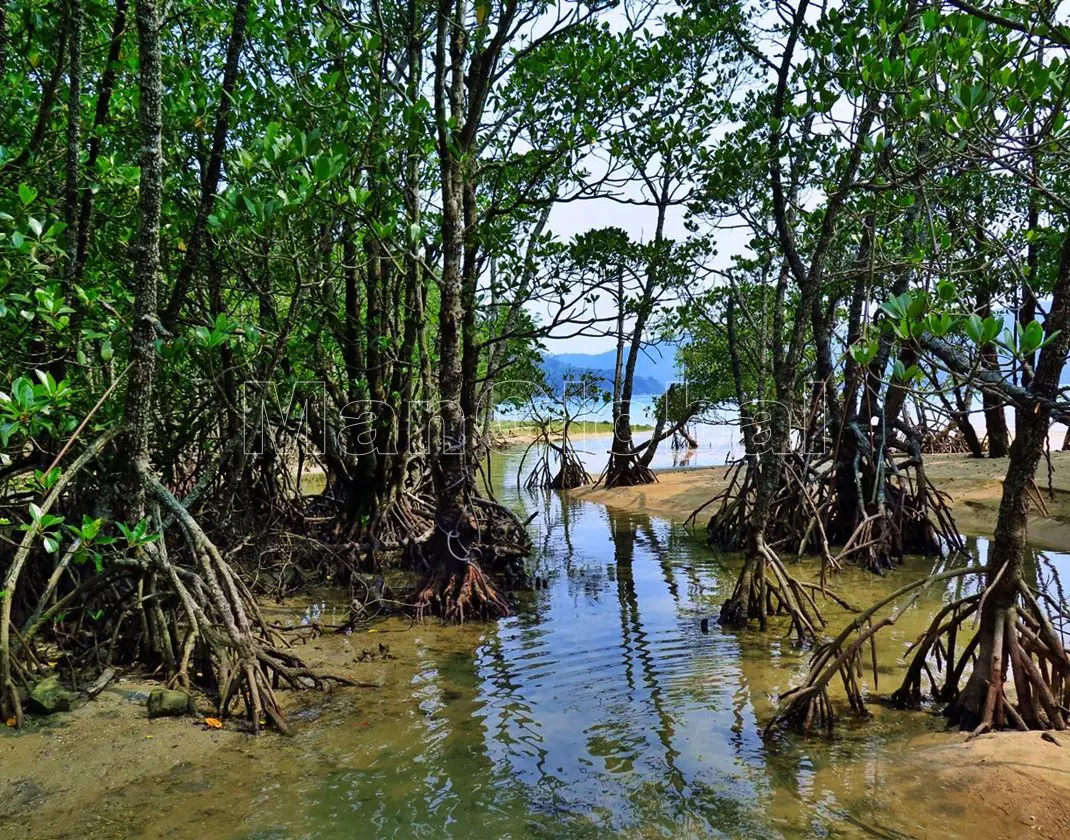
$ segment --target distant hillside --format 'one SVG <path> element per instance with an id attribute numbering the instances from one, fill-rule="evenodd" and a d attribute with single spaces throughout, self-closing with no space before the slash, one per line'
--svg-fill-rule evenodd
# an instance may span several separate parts
<path id="1" fill-rule="evenodd" d="M 575 376 L 588 371 L 602 378 L 605 389 L 611 391 L 615 361 L 615 350 L 597 354 L 568 353 L 545 356 L 542 364 L 549 386 L 555 390 L 560 388 L 564 379 L 570 375 Z M 675 361 L 671 349 L 662 350 L 655 347 L 641 353 L 637 360 L 634 387 L 634 394 L 662 394 L 675 375 Z"/>

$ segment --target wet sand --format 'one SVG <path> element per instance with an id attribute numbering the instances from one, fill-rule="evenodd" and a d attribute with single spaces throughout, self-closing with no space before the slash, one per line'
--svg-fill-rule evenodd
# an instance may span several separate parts
<path id="1" fill-rule="evenodd" d="M 72 711 L 29 719 L 22 731 L 0 726 L 0 840 L 33 838 L 201 838 L 205 840 L 252 836 L 241 820 L 251 812 L 271 809 L 272 790 L 299 785 L 298 761 L 325 738 L 351 745 L 402 723 L 403 700 L 410 698 L 421 651 L 428 648 L 455 656 L 472 656 L 484 633 L 478 623 L 456 628 L 433 622 L 414 626 L 407 620 L 393 617 L 351 637 L 329 632 L 294 647 L 311 668 L 352 678 L 359 686 L 299 692 L 280 691 L 278 697 L 297 735 L 290 739 L 269 731 L 257 737 L 244 732 L 244 720 L 227 720 L 222 731 L 205 726 L 205 716 L 214 714 L 210 698 L 194 693 L 197 714 L 149 719 L 145 708 L 149 692 L 163 684 L 136 676 L 118 678 L 94 700 L 78 704 Z M 309 599 L 299 599 L 282 606 L 265 602 L 265 614 L 296 622 Z M 389 646 L 389 659 L 378 656 L 380 642 Z M 365 648 L 375 656 L 371 661 L 360 660 Z M 325 621 L 339 621 L 340 613 L 325 617 Z M 349 730 L 343 738 L 338 735 L 339 726 Z"/>
<path id="2" fill-rule="evenodd" d="M 378 687 L 283 695 L 300 734 L 292 740 L 269 734 L 255 739 L 228 726 L 222 732 L 204 728 L 199 717 L 147 720 L 143 697 L 156 683 L 122 679 L 96 700 L 22 733 L 0 732 L 0 838 L 204 837 L 262 836 L 243 820 L 264 808 L 271 823 L 274 791 L 301 787 L 300 767 L 310 752 L 334 755 L 344 764 L 365 732 L 373 744 L 399 725 L 401 700 L 410 696 L 418 645 L 427 644 L 453 655 L 470 655 L 481 634 L 475 625 L 449 629 L 430 624 L 413 634 L 395 619 L 385 632 L 323 637 L 303 650 L 311 664 L 366 680 Z M 1034 837 L 1056 840 L 1070 836 L 1070 737 L 1057 732 L 1058 745 L 1042 740 L 1041 733 L 1000 733 L 965 742 L 964 735 L 932 733 L 905 740 L 899 750 L 872 761 L 818 769 L 810 782 L 835 792 L 835 801 L 871 801 L 873 810 L 865 825 L 840 837 L 873 837 L 872 827 L 888 821 L 890 838 L 939 838 L 972 834 L 986 840 Z M 782 792 L 769 801 L 769 816 L 781 814 L 789 837 L 801 802 Z M 387 637 L 398 660 L 357 664 L 353 655 L 363 647 L 374 648 Z M 860 725 L 881 725 L 888 712 L 876 706 L 877 723 Z"/>
<path id="3" fill-rule="evenodd" d="M 570 492 L 573 497 L 603 504 L 609 507 L 652 514 L 684 523 L 697 510 L 725 487 L 727 467 L 659 470 L 657 483 L 643 486 L 607 489 L 588 486 Z M 939 455 L 926 457 L 926 475 L 937 487 L 948 495 L 960 531 L 967 535 L 992 536 L 1001 498 L 1003 478 L 1007 463 L 1005 459 L 973 459 L 963 455 Z M 1042 511 L 1031 505 L 1029 520 L 1029 541 L 1037 548 L 1070 552 L 1070 452 L 1052 452 L 1052 492 L 1049 496 L 1047 468 L 1042 460 L 1037 480 L 1046 509 Z M 702 529 L 712 511 L 712 506 L 697 515 L 693 521 Z"/>

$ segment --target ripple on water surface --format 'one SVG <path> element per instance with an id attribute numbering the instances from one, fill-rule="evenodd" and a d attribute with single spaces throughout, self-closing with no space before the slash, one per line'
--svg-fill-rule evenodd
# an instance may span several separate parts
<path id="1" fill-rule="evenodd" d="M 489 838 L 598 837 L 979 837 L 948 791 L 927 789 L 903 749 L 909 737 L 939 724 L 932 716 L 875 709 L 875 721 L 844 728 L 836 740 L 762 739 L 761 731 L 778 695 L 806 673 L 807 652 L 793 650 L 780 626 L 767 634 L 700 632 L 699 618 L 712 614 L 735 580 L 736 562 L 714 556 L 682 528 L 651 517 L 612 513 L 601 506 L 548 496 L 509 497 L 512 481 L 500 481 L 502 496 L 529 512 L 542 509 L 535 526 L 536 563 L 550 585 L 523 598 L 514 615 L 496 624 L 457 628 L 389 622 L 384 628 L 399 659 L 389 664 L 383 689 L 330 694 L 292 740 L 261 739 L 213 770 L 231 780 L 229 818 L 215 821 L 212 836 Z M 952 595 L 951 589 L 927 593 L 881 639 L 881 691 L 895 682 L 896 661 L 939 604 Z M 897 587 L 915 568 L 880 579 L 847 573 L 837 582 L 861 604 Z M 499 480 L 515 461 L 498 458 Z"/>

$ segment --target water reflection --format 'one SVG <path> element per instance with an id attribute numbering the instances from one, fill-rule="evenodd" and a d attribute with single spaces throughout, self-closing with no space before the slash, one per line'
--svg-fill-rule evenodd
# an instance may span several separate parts
<path id="1" fill-rule="evenodd" d="M 732 636 L 705 637 L 698 645 L 698 619 L 707 609 L 701 600 L 722 589 L 714 562 L 694 563 L 695 546 L 684 532 L 648 517 L 619 514 L 549 495 L 533 501 L 546 507 L 541 544 L 555 548 L 539 556 L 539 572 L 551 580 L 549 589 L 535 593 L 519 615 L 500 623 L 476 657 L 480 683 L 476 686 L 490 759 L 527 787 L 533 812 L 571 818 L 569 830 L 672 832 L 680 825 L 691 825 L 704 833 L 731 828 L 732 832 L 759 828 L 747 814 L 760 802 L 761 786 L 753 771 L 762 748 L 744 692 L 738 691 L 738 645 Z M 732 733 L 739 751 L 727 756 L 714 746 L 723 734 Z"/>
<path id="2" fill-rule="evenodd" d="M 978 832 L 902 753 L 908 736 L 942 726 L 934 715 L 896 712 L 874 704 L 874 721 L 844 727 L 836 741 L 761 738 L 778 693 L 796 683 L 807 668 L 807 652 L 792 648 L 784 626 L 767 633 L 700 632 L 700 618 L 714 613 L 734 582 L 738 561 L 715 556 L 679 527 L 653 517 L 612 511 L 552 493 L 529 495 L 516 492 L 507 455 L 491 462 L 500 498 L 534 520 L 535 570 L 549 585 L 525 595 L 514 615 L 494 625 L 445 629 L 431 622 L 393 637 L 399 663 L 389 674 L 414 676 L 381 692 L 336 694 L 318 722 L 304 726 L 293 741 L 275 745 L 246 776 L 266 791 L 237 819 L 245 836 L 438 838 L 649 837 L 970 837 Z M 941 604 L 968 594 L 977 581 L 959 578 L 925 592 L 879 637 L 880 692 L 894 689 L 903 653 Z M 848 570 L 835 583 L 854 603 L 868 603 L 932 568 L 931 561 L 916 561 L 884 578 Z M 1031 559 L 1030 572 L 1038 581 L 1067 566 L 1067 556 L 1044 552 Z M 940 561 L 944 566 L 985 560 L 986 542 L 970 540 L 973 561 L 960 557 Z M 831 609 L 827 613 L 833 628 L 848 617 Z"/>
<path id="3" fill-rule="evenodd" d="M 909 733 L 940 724 L 930 716 L 878 711 L 878 720 L 848 728 L 837 741 L 762 740 L 761 730 L 777 694 L 800 679 L 807 657 L 779 634 L 699 632 L 700 617 L 710 614 L 734 582 L 733 560 L 715 557 L 680 528 L 650 516 L 616 512 L 549 493 L 532 495 L 505 492 L 504 499 L 527 514 L 538 509 L 536 572 L 550 583 L 529 595 L 514 616 L 488 628 L 473 657 L 463 652 L 427 650 L 411 692 L 417 711 L 406 733 L 380 752 L 371 768 L 335 774 L 317 795 L 320 808 L 309 816 L 323 837 L 324 815 L 335 818 L 347 808 L 366 815 L 377 836 L 538 837 L 652 836 L 789 837 L 834 836 L 884 837 L 955 836 L 957 822 L 929 813 L 921 823 L 910 818 L 924 797 L 911 790 L 896 745 Z M 903 652 L 940 604 L 969 594 L 975 579 L 953 579 L 908 604 L 880 642 L 880 677 L 895 682 Z M 885 579 L 849 571 L 838 582 L 861 604 L 899 586 L 904 578 L 971 562 L 967 557 L 952 557 L 933 563 L 922 561 Z M 1035 576 L 1052 575 L 1066 557 L 1037 554 L 1029 566 Z M 973 562 L 986 558 L 986 541 L 969 541 Z M 829 612 L 833 626 L 847 616 Z"/>

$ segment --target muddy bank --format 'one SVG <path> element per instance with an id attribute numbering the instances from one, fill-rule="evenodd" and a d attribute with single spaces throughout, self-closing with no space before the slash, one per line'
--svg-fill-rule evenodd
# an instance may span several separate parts
<path id="1" fill-rule="evenodd" d="M 489 440 L 493 449 L 502 450 L 517 446 L 526 446 L 540 439 L 541 433 L 536 424 L 524 421 L 496 421 L 491 424 L 489 432 Z M 613 430 L 613 423 L 604 421 L 581 421 L 573 422 L 570 438 L 574 443 L 592 438 L 609 438 Z M 632 431 L 638 433 L 650 432 L 655 427 L 640 423 L 631 425 Z M 553 441 L 560 441 L 560 424 L 553 425 L 550 436 Z"/>
<path id="2" fill-rule="evenodd" d="M 204 728 L 199 717 L 147 720 L 144 701 L 153 683 L 127 679 L 111 686 L 98 700 L 21 733 L 0 732 L 0 838 L 202 837 L 206 839 L 311 836 L 294 831 L 293 812 L 323 798 L 325 789 L 357 785 L 356 778 L 382 778 L 389 800 L 377 806 L 402 811 L 416 798 L 440 795 L 445 778 L 424 789 L 420 780 L 437 776 L 446 731 L 462 739 L 452 767 L 456 773 L 475 772 L 483 760 L 485 715 L 466 681 L 449 672 L 459 663 L 471 660 L 489 628 L 474 626 L 458 628 L 389 620 L 362 634 L 325 636 L 301 646 L 310 663 L 361 679 L 366 687 L 283 695 L 297 732 L 292 739 L 269 734 L 255 739 L 228 727 L 221 732 Z M 858 814 L 859 821 L 833 835 L 847 838 L 873 836 L 875 826 L 888 826 L 887 836 L 929 838 L 970 835 L 971 828 L 984 838 L 1065 837 L 1070 829 L 1070 768 L 1063 755 L 1070 750 L 1070 738 L 1059 737 L 1064 747 L 1042 741 L 1039 733 L 988 735 L 965 745 L 960 735 L 925 734 L 869 750 L 843 749 L 820 740 L 787 748 L 816 756 L 813 767 L 771 793 L 766 806 L 771 826 L 782 824 L 784 837 L 799 836 L 800 794 Z M 375 833 L 342 797 L 343 809 L 320 814 L 336 837 Z M 897 714 L 876 706 L 876 720 L 844 733 L 844 746 L 874 731 L 898 732 L 904 723 Z M 429 741 L 410 756 L 403 745 L 414 743 L 418 732 Z M 725 836 L 755 836 L 728 828 Z M 430 676 L 446 681 L 431 690 Z M 389 658 L 380 654 L 379 644 L 389 646 Z M 558 836 L 571 836 L 563 822 Z M 365 649 L 375 658 L 360 661 Z"/>
<path id="3" fill-rule="evenodd" d="M 200 837 L 210 840 L 217 838 L 291 836 L 271 825 L 284 823 L 309 764 L 345 765 L 361 749 L 372 757 L 397 738 L 395 731 L 421 712 L 411 684 L 430 659 L 472 657 L 485 629 L 479 626 L 444 627 L 437 622 L 417 626 L 404 619 L 386 619 L 367 631 L 350 634 L 327 634 L 295 647 L 310 666 L 354 679 L 360 686 L 317 691 L 280 691 L 279 698 L 296 733 L 291 739 L 270 732 L 256 738 L 241 731 L 241 721 L 227 721 L 221 731 L 204 725 L 204 716 L 212 714 L 210 702 L 195 695 L 196 715 L 148 719 L 146 705 L 148 694 L 161 683 L 139 678 L 119 678 L 96 698 L 64 713 L 32 718 L 21 732 L 0 725 L 0 840 L 34 838 Z M 265 604 L 269 616 L 299 619 L 304 606 L 289 610 Z"/>
<path id="4" fill-rule="evenodd" d="M 961 826 L 976 826 L 976 836 L 991 840 L 1031 837 L 1059 840 L 1070 836 L 1070 739 L 1065 733 L 1054 733 L 1056 743 L 1046 740 L 1039 732 L 1005 732 L 982 736 L 969 742 L 961 735 L 934 734 L 917 740 L 907 752 L 916 777 L 904 784 L 902 793 L 913 798 L 920 808 L 941 807 L 953 819 L 958 812 Z"/>
<path id="5" fill-rule="evenodd" d="M 697 616 L 709 614 L 724 588 L 709 582 L 717 561 L 678 529 L 621 515 L 610 530 L 602 508 L 584 505 L 547 515 L 546 538 L 563 547 L 550 586 L 501 624 L 452 627 L 392 619 L 359 634 L 321 636 L 297 648 L 310 665 L 360 680 L 365 687 L 281 695 L 297 731 L 293 739 L 205 729 L 198 717 L 148 721 L 144 701 L 154 682 L 129 679 L 112 685 L 99 700 L 18 733 L 0 727 L 0 838 L 188 837 L 406 836 L 409 824 L 440 837 L 455 813 L 474 815 L 461 836 L 487 838 L 504 824 L 521 836 L 608 836 L 616 833 L 552 808 L 537 796 L 547 789 L 588 810 L 628 807 L 628 798 L 649 787 L 646 809 L 666 808 L 664 754 L 681 767 L 690 807 L 717 800 L 716 791 L 754 785 L 773 831 L 748 831 L 743 815 L 723 829 L 726 836 L 867 836 L 926 837 L 1063 837 L 1070 825 L 1070 737 L 1057 736 L 1063 746 L 1043 742 L 1039 734 L 1000 734 L 965 743 L 962 734 L 916 734 L 940 723 L 923 713 L 900 713 L 874 704 L 875 721 L 845 727 L 839 738 L 763 743 L 758 733 L 777 696 L 805 672 L 806 654 L 782 644 L 781 633 L 700 634 Z M 666 519 L 710 497 L 710 471 L 662 473 L 659 486 L 614 491 Z M 880 643 L 881 691 L 896 681 L 897 658 L 926 616 L 906 615 Z M 848 570 L 842 579 L 845 592 L 868 601 L 886 581 Z M 657 731 L 672 751 L 637 749 L 638 734 Z M 302 613 L 265 604 L 270 619 L 296 624 Z M 987 478 L 964 476 L 959 496 L 985 489 Z M 321 621 L 337 624 L 345 604 L 323 606 Z M 842 814 L 865 818 L 865 826 L 843 827 Z M 750 801 L 746 792 L 725 796 L 726 805 Z M 653 823 L 630 836 L 656 836 Z M 361 822 L 374 813 L 381 831 Z M 524 828 L 541 819 L 542 834 Z M 620 545 L 605 549 L 615 533 Z"/>
<path id="6" fill-rule="evenodd" d="M 183 769 L 210 761 L 213 755 L 226 746 L 234 747 L 249 739 L 231 728 L 220 731 L 207 728 L 197 717 L 147 719 L 146 707 L 149 692 L 160 684 L 122 679 L 111 685 L 94 700 L 65 713 L 54 714 L 46 718 L 31 718 L 22 732 L 0 727 L 0 837 L 55 836 L 105 836 L 110 826 L 114 836 L 122 835 L 116 826 L 128 823 L 133 814 L 121 792 L 147 785 L 163 791 L 169 781 L 182 783 Z"/>

